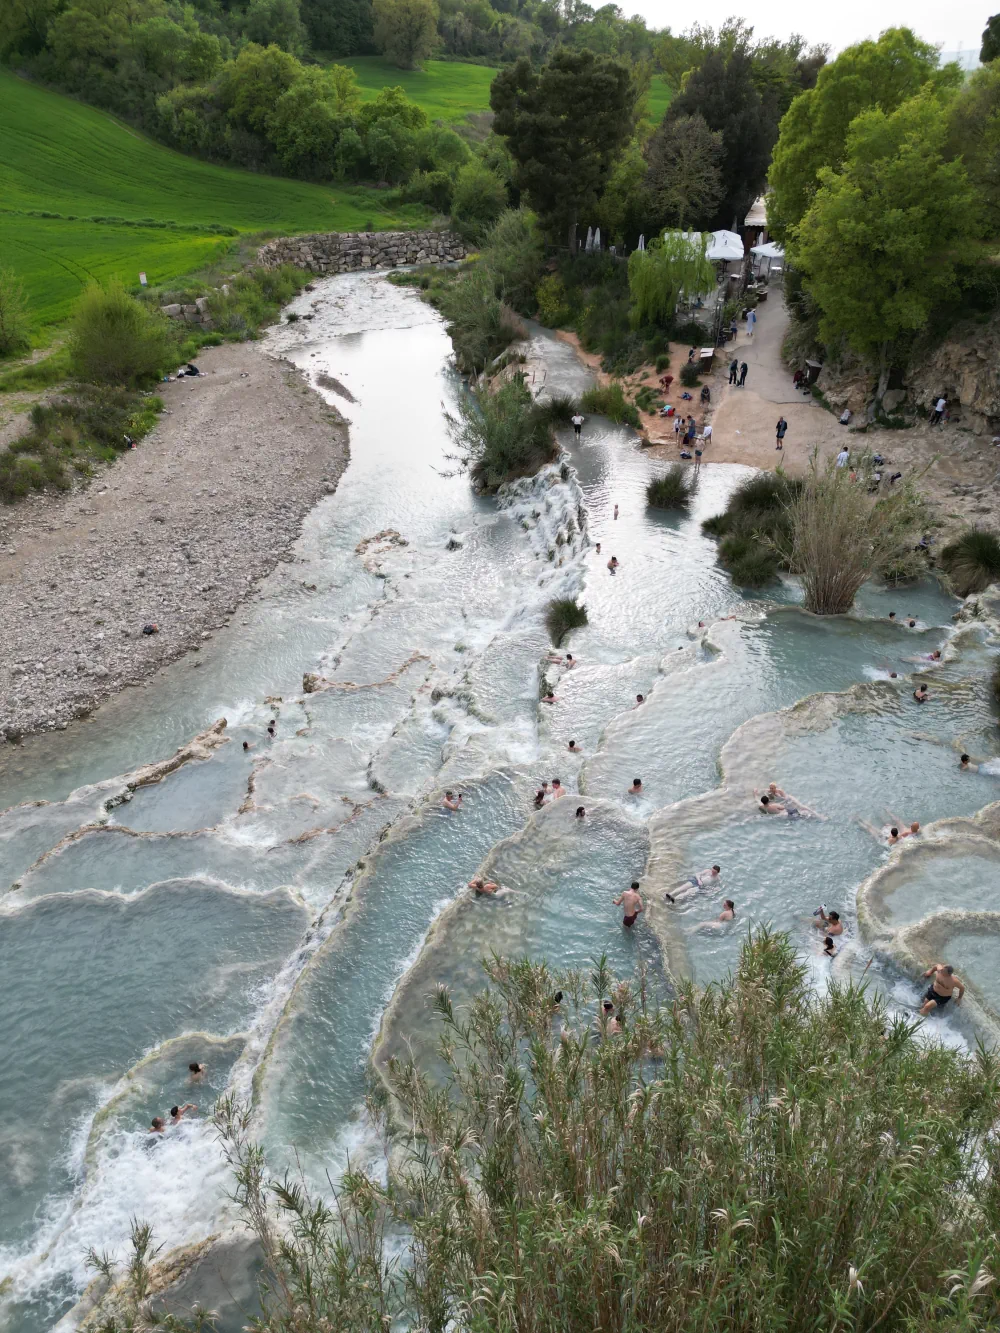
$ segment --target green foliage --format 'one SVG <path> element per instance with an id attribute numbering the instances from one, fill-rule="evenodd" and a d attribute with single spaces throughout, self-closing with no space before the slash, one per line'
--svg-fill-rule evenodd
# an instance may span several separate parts
<path id="1" fill-rule="evenodd" d="M 709 227 L 723 194 L 722 161 L 724 149 L 722 133 L 709 130 L 703 116 L 699 114 L 673 117 L 666 120 L 652 136 L 647 146 L 649 187 L 661 218 L 669 225 L 683 230 Z"/>
<path id="2" fill-rule="evenodd" d="M 30 329 L 27 304 L 22 283 L 10 269 L 0 269 L 0 357 L 16 355 L 27 350 L 30 345 Z"/>
<path id="3" fill-rule="evenodd" d="M 947 156 L 960 156 L 981 199 L 988 235 L 995 234 L 997 213 L 1000 208 L 1000 62 L 975 70 L 950 105 L 950 131 L 947 149 Z M 995 303 L 995 285 L 991 283 L 993 299 L 991 305 Z"/>
<path id="4" fill-rule="evenodd" d="M 276 268 L 255 267 L 240 273 L 227 284 L 228 291 L 224 292 L 220 289 L 211 293 L 208 298 L 208 312 L 216 329 L 226 337 L 238 340 L 256 337 L 262 328 L 276 320 L 282 307 L 289 302 L 309 279 L 310 274 L 291 265 L 283 265 Z"/>
<path id="5" fill-rule="evenodd" d="M 769 175 L 768 226 L 778 239 L 790 239 L 810 208 L 823 167 L 839 169 L 846 154 L 849 128 L 860 113 L 878 108 L 888 117 L 929 82 L 936 87 L 954 84 L 954 70 L 937 72 L 938 50 L 916 38 L 908 28 L 893 28 L 882 33 L 877 41 L 868 40 L 845 49 L 832 63 L 820 70 L 815 86 L 793 102 L 782 122 Z"/>
<path id="6" fill-rule="evenodd" d="M 539 282 L 536 293 L 539 320 L 546 326 L 556 328 L 567 322 L 569 315 L 566 287 L 561 277 L 557 274 L 549 274 Z"/>
<path id="7" fill-rule="evenodd" d="M 992 583 L 1000 580 L 1000 540 L 994 532 L 971 526 L 953 542 L 944 547 L 941 552 L 941 563 L 959 597 L 965 597 L 972 593 L 984 591 Z"/>
<path id="8" fill-rule="evenodd" d="M 545 621 L 553 646 L 559 647 L 567 633 L 574 629 L 585 626 L 588 622 L 586 607 L 578 604 L 575 599 L 563 598 L 550 601 L 546 610 Z"/>
<path id="9" fill-rule="evenodd" d="M 721 184 L 721 194 L 716 215 L 718 225 L 732 226 L 732 218 L 742 219 L 763 187 L 777 130 L 774 108 L 761 94 L 755 82 L 753 58 L 745 48 L 737 47 L 728 55 L 721 48 L 709 51 L 699 68 L 692 73 L 669 108 L 667 121 L 700 116 L 709 130 L 722 135 L 722 152 L 718 162 Z"/>
<path id="10" fill-rule="evenodd" d="M 689 235 L 678 232 L 669 232 L 661 238 L 654 239 L 644 251 L 634 250 L 628 259 L 628 276 L 633 326 L 668 325 L 673 319 L 678 301 L 687 300 L 710 291 L 715 285 L 715 270 L 706 255 L 708 237 L 700 232 Z"/>
<path id="11" fill-rule="evenodd" d="M 175 327 L 159 313 L 154 313 L 128 293 L 120 283 L 112 282 L 103 287 L 95 283 L 89 285 L 78 300 L 74 313 L 69 343 L 70 360 L 73 371 L 78 377 L 89 382 L 133 387 L 159 378 L 178 356 L 178 339 Z"/>
<path id="12" fill-rule="evenodd" d="M 568 237 L 571 252 L 576 250 L 576 227 L 584 209 L 595 206 L 620 151 L 630 139 L 635 120 L 635 95 L 628 68 L 624 64 L 586 51 L 558 50 L 540 71 L 535 71 L 526 57 L 497 75 L 490 90 L 495 132 L 505 138 L 516 165 L 515 183 L 527 194 L 544 230 L 552 236 Z"/>
<path id="13" fill-rule="evenodd" d="M 449 419 L 449 430 L 458 451 L 456 458 L 461 468 L 469 472 L 473 480 L 481 489 L 492 492 L 505 482 L 534 472 L 552 457 L 554 448 L 548 415 L 534 401 L 520 373 L 502 379 L 495 387 L 483 386 L 472 390 L 459 400 L 459 417 Z"/>
<path id="14" fill-rule="evenodd" d="M 505 209 L 486 233 L 480 253 L 480 264 L 490 275 L 496 295 L 514 309 L 525 315 L 534 314 L 536 305 L 535 293 L 544 259 L 543 243 L 532 215 L 523 209 Z"/>
<path id="15" fill-rule="evenodd" d="M 762 473 L 749 476 L 732 492 L 725 512 L 702 522 L 704 535 L 720 539 L 718 560 L 740 587 L 761 587 L 776 578 L 781 564 L 780 551 L 789 541 L 791 530 L 791 507 L 801 492 L 802 483 L 788 478 L 783 472 Z"/>
<path id="16" fill-rule="evenodd" d="M 616 380 L 604 385 L 596 386 L 586 390 L 582 398 L 582 405 L 585 411 L 601 415 L 618 424 L 627 424 L 637 428 L 641 422 L 635 405 L 626 398 L 622 384 Z"/>
<path id="17" fill-rule="evenodd" d="M 922 1025 L 892 1012 L 877 992 L 834 981 L 818 994 L 788 937 L 760 930 L 746 939 L 733 974 L 705 991 L 686 980 L 669 1004 L 658 1003 L 645 980 L 619 982 L 601 959 L 590 974 L 555 974 L 542 964 L 492 957 L 484 966 L 490 988 L 460 1008 L 444 988 L 437 997 L 444 1088 L 408 1058 L 384 1061 L 385 1076 L 409 1136 L 374 1172 L 348 1171 L 330 1207 L 291 1180 L 268 1182 L 263 1154 L 247 1137 L 249 1115 L 224 1102 L 215 1116 L 245 1218 L 262 1245 L 270 1296 L 262 1327 L 268 1333 L 312 1329 L 445 1328 L 468 1321 L 476 1331 L 689 1330 L 693 1333 L 828 1330 L 880 1333 L 979 1333 L 997 1325 L 997 1150 L 994 1122 L 1000 1087 L 997 1055 L 982 1044 L 970 1054 L 928 1039 Z M 611 999 L 619 1032 L 609 1039 L 594 1012 Z M 386 1099 L 373 1096 L 369 1108 L 380 1134 L 388 1138 Z"/>
<path id="18" fill-rule="evenodd" d="M 467 239 L 475 242 L 480 241 L 507 206 L 507 193 L 503 183 L 495 173 L 478 161 L 474 161 L 463 167 L 457 175 L 453 194 L 451 218 L 456 230 Z"/>
<path id="19" fill-rule="evenodd" d="M 980 60 L 985 64 L 996 60 L 1000 55 L 1000 14 L 990 17 L 983 32 L 980 56 Z"/>
<path id="20" fill-rule="evenodd" d="M 411 70 L 419 67 L 437 46 L 437 26 L 438 10 L 434 0 L 373 0 L 374 41 L 383 55 L 402 69 Z"/>
<path id="21" fill-rule="evenodd" d="M 723 538 L 719 544 L 718 560 L 729 573 L 733 581 L 738 587 L 756 589 L 773 582 L 778 575 L 779 563 L 773 552 L 765 545 L 751 536 L 734 533 Z"/>
<path id="22" fill-rule="evenodd" d="M 679 377 L 682 385 L 688 388 L 694 387 L 700 384 L 699 373 L 700 375 L 700 367 L 697 361 L 684 362 L 680 370 Z"/>
<path id="23" fill-rule="evenodd" d="M 0 452 L 0 502 L 10 505 L 34 491 L 52 487 L 63 490 L 70 486 L 73 475 L 88 475 L 97 461 L 108 461 L 127 448 L 126 435 L 137 441 L 150 432 L 163 405 L 159 398 L 143 396 L 124 388 L 101 385 L 81 385 L 74 388 L 71 396 L 45 404 L 36 404 L 31 411 L 31 430 Z"/>
<path id="24" fill-rule="evenodd" d="M 678 463 L 674 463 L 663 476 L 652 479 L 648 484 L 646 490 L 647 504 L 652 507 L 666 509 L 687 509 L 696 491 L 696 481 L 690 470 L 686 470 Z"/>
<path id="25" fill-rule="evenodd" d="M 655 369 L 658 374 L 669 369 L 670 363 L 670 357 L 666 354 L 661 354 L 656 356 L 655 361 Z"/>
<path id="26" fill-rule="evenodd" d="M 71 371 L 68 351 L 64 347 L 45 357 L 21 365 L 0 374 L 0 393 L 49 388 L 70 378 Z"/>
<path id="27" fill-rule="evenodd" d="M 922 328 L 936 302 L 953 290 L 957 261 L 971 255 L 971 242 L 979 226 L 974 196 L 961 161 L 945 162 L 942 151 L 948 128 L 944 109 L 931 92 L 910 100 L 889 116 L 878 109 L 861 113 L 851 125 L 842 170 L 821 169 L 819 188 L 788 255 L 803 270 L 805 284 L 821 309 L 820 331 L 826 342 L 843 335 L 859 353 L 878 354 L 884 382 L 891 344 L 902 335 Z"/>
<path id="28" fill-rule="evenodd" d="M 476 373 L 485 369 L 521 331 L 515 316 L 496 294 L 490 274 L 484 269 L 478 269 L 442 289 L 438 295 L 437 303 L 445 318 L 448 333 L 452 341 L 458 366 L 465 373 Z"/>

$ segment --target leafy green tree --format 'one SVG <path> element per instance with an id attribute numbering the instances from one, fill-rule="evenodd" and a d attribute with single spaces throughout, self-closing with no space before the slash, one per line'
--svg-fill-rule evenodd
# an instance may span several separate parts
<path id="1" fill-rule="evenodd" d="M 723 193 L 721 162 L 724 150 L 722 133 L 710 131 L 702 115 L 698 114 L 665 120 L 651 138 L 647 146 L 649 187 L 657 203 L 659 213 L 669 224 L 684 229 L 693 224 L 705 227 L 714 215 Z"/>
<path id="2" fill-rule="evenodd" d="M 980 54 L 980 60 L 985 64 L 993 61 L 1000 57 L 1000 14 L 989 17 L 982 36 L 982 42 Z"/>
<path id="3" fill-rule="evenodd" d="M 538 72 L 524 59 L 497 75 L 491 87 L 491 105 L 495 113 L 494 131 L 505 138 L 516 165 L 516 187 L 526 192 L 545 231 L 566 236 L 571 253 L 576 252 L 578 222 L 584 210 L 596 205 L 617 157 L 631 137 L 636 119 L 635 90 L 626 64 L 583 51 L 562 49 Z"/>
<path id="4" fill-rule="evenodd" d="M 846 49 L 836 59 L 819 71 L 815 87 L 793 101 L 782 122 L 769 175 L 771 190 L 768 200 L 768 225 L 777 237 L 787 239 L 806 213 L 816 189 L 820 168 L 840 166 L 850 125 L 859 113 L 877 107 L 890 114 L 929 81 L 942 88 L 954 87 L 960 80 L 956 65 L 937 71 L 937 49 L 917 39 L 908 28 L 893 28 L 882 33 L 877 41 L 865 41 Z"/>
<path id="5" fill-rule="evenodd" d="M 633 138 L 618 158 L 611 172 L 594 216 L 604 236 L 616 244 L 634 243 L 642 232 L 652 233 L 660 215 L 657 204 L 647 183 L 648 167 L 639 139 Z"/>
<path id="6" fill-rule="evenodd" d="M 628 277 L 631 308 L 630 314 L 633 326 L 639 328 L 649 325 L 666 325 L 673 319 L 678 301 L 704 294 L 714 288 L 716 277 L 714 267 L 706 257 L 708 236 L 701 233 L 687 235 L 674 231 L 652 241 L 644 251 L 634 250 L 628 258 Z"/>
<path id="7" fill-rule="evenodd" d="M 302 19 L 308 33 L 310 46 L 315 50 L 341 56 L 348 56 L 374 50 L 371 5 L 369 0 L 301 0 L 300 8 Z"/>
<path id="8" fill-rule="evenodd" d="M 340 136 L 351 124 L 347 114 L 360 103 L 360 91 L 353 71 L 337 65 L 326 68 L 306 67 L 296 81 L 278 100 L 267 124 L 267 132 L 281 162 L 288 170 L 299 174 L 326 177 L 332 176 L 336 168 L 336 151 Z"/>
<path id="9" fill-rule="evenodd" d="M 306 45 L 306 30 L 301 19 L 298 0 L 250 0 L 243 23 L 243 33 L 249 40 L 260 44 L 275 45 L 296 56 L 301 55 Z"/>
<path id="10" fill-rule="evenodd" d="M 755 84 L 752 57 L 743 47 L 737 46 L 727 57 L 721 48 L 710 50 L 699 68 L 690 75 L 682 92 L 672 101 L 667 114 L 670 121 L 700 115 L 710 131 L 722 134 L 723 151 L 719 159 L 722 190 L 716 213 L 718 225 L 729 227 L 738 226 L 764 185 L 771 151 L 776 134 L 776 123 Z"/>
<path id="11" fill-rule="evenodd" d="M 417 130 L 426 128 L 430 122 L 426 112 L 414 102 L 409 100 L 401 86 L 388 86 L 381 89 L 375 98 L 362 104 L 357 117 L 361 131 L 366 131 L 378 120 L 394 119 L 407 128 Z"/>
<path id="12" fill-rule="evenodd" d="M 398 184 L 414 170 L 417 160 L 417 146 L 415 133 L 395 119 L 385 119 L 374 123 L 365 137 L 365 145 L 369 160 L 379 180 L 392 184 Z"/>
<path id="13" fill-rule="evenodd" d="M 508 305 L 523 314 L 534 314 L 536 302 L 535 293 L 543 267 L 545 249 L 534 218 L 526 209 L 506 209 L 489 228 L 482 243 L 480 263 L 491 279 L 495 293 Z"/>
<path id="14" fill-rule="evenodd" d="M 961 161 L 945 161 L 943 151 L 948 131 L 947 113 L 930 88 L 889 115 L 877 108 L 860 114 L 848 130 L 845 160 L 841 169 L 821 168 L 819 189 L 788 252 L 821 310 L 820 333 L 827 342 L 843 336 L 857 352 L 876 358 L 880 369 L 878 398 L 886 391 L 894 343 L 924 326 L 936 304 L 954 294 L 956 265 L 973 257 L 972 241 L 980 228 L 975 195 Z"/>
<path id="15" fill-rule="evenodd" d="M 951 130 L 949 149 L 951 155 L 960 156 L 984 203 L 984 217 L 991 234 L 996 234 L 998 217 L 1000 213 L 1000 62 L 994 62 L 974 72 L 950 107 Z"/>
<path id="16" fill-rule="evenodd" d="M 265 48 L 252 43 L 241 51 L 235 60 L 227 63 L 220 76 L 220 100 L 232 122 L 260 134 L 265 134 L 278 99 L 298 80 L 301 69 L 299 62 L 290 54 L 273 44 Z"/>
<path id="17" fill-rule="evenodd" d="M 479 241 L 507 206 L 507 194 L 504 184 L 489 168 L 476 160 L 461 168 L 457 175 L 452 202 L 452 221 L 458 231 L 469 240 Z"/>
<path id="18" fill-rule="evenodd" d="M 438 9 L 434 0 L 373 0 L 374 40 L 377 47 L 387 58 L 404 70 L 419 68 L 425 59 L 432 54 L 437 44 Z"/>

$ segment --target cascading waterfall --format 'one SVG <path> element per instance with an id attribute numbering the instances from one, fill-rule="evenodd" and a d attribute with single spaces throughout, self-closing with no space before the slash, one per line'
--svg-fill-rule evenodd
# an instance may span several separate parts
<path id="1" fill-rule="evenodd" d="M 959 774 L 954 742 L 983 757 L 995 749 L 995 716 L 983 682 L 995 648 L 988 622 L 954 631 L 955 602 L 931 584 L 901 592 L 865 587 L 854 615 L 819 621 L 801 611 L 794 581 L 747 598 L 718 567 L 699 521 L 720 509 L 745 469 L 703 466 L 691 517 L 648 511 L 643 490 L 653 468 L 628 433 L 593 419 L 559 461 L 489 500 L 449 473 L 443 409 L 459 390 L 440 319 L 414 296 L 368 274 L 330 280 L 295 304 L 303 319 L 272 334 L 272 350 L 350 387 L 352 461 L 337 493 L 314 510 L 293 555 L 199 657 L 168 669 L 154 687 L 112 701 L 88 727 L 31 742 L 0 770 L 0 983 L 9 1076 L 0 1103 L 0 1327 L 35 1333 L 72 1309 L 87 1280 L 87 1247 L 123 1252 L 132 1215 L 148 1218 L 167 1250 L 225 1232 L 234 1222 L 218 1147 L 204 1113 L 227 1090 L 254 1103 L 258 1132 L 276 1172 L 297 1163 L 318 1189 L 342 1161 L 375 1158 L 361 1106 L 371 1063 L 405 1047 L 433 1060 L 434 1021 L 427 997 L 445 981 L 459 1002 L 479 984 L 477 960 L 489 948 L 547 958 L 556 973 L 607 956 L 612 969 L 713 980 L 733 965 L 747 925 L 769 923 L 792 932 L 817 981 L 864 972 L 903 1007 L 916 1003 L 913 966 L 930 939 L 957 954 L 977 1004 L 934 1030 L 959 1043 L 998 1020 L 989 958 L 998 926 L 990 886 L 1000 864 L 1000 829 L 989 806 L 1000 794 L 989 768 Z M 534 330 L 529 349 L 545 393 L 579 391 L 582 371 L 567 347 Z M 579 665 L 551 663 L 544 608 L 556 596 L 585 602 L 590 622 L 567 641 Z M 767 821 L 756 814 L 752 790 L 773 778 L 827 818 Z M 834 963 L 820 957 L 811 914 L 820 901 L 843 912 L 849 928 Z M 723 865 L 721 887 L 669 907 L 661 891 L 714 861 Z M 649 912 L 630 936 L 610 901 L 633 876 L 645 881 Z M 890 851 L 873 835 L 890 816 L 931 825 L 923 846 Z M 919 655 L 947 644 L 944 663 L 926 672 L 932 700 L 917 711 L 909 697 Z M 160 1140 L 145 1133 L 150 1117 L 185 1099 L 200 1110 Z M 501 900 L 475 900 L 464 886 L 479 871 L 513 890 Z M 535 811 L 535 788 L 558 776 L 569 798 Z M 713 925 L 723 893 L 738 902 L 735 927 Z M 887 622 L 890 608 L 916 616 L 917 630 Z M 463 792 L 461 812 L 442 807 L 446 787 Z M 190 1061 L 208 1064 L 203 1081 L 188 1082 Z M 558 701 L 540 703 L 543 678 Z"/>

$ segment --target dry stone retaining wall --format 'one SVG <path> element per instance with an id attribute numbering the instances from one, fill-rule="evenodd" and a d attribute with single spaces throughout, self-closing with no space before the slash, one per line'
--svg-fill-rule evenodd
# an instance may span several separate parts
<path id="1" fill-rule="evenodd" d="M 393 268 L 402 265 L 419 263 L 438 264 L 460 260 L 466 257 L 468 248 L 464 240 L 455 233 L 447 231 L 403 231 L 391 232 L 326 233 L 274 239 L 262 246 L 257 255 L 258 263 L 267 268 L 287 263 L 324 275 L 371 269 Z"/>

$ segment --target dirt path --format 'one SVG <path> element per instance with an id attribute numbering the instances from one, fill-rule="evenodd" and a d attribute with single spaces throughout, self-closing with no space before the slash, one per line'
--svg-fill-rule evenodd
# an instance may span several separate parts
<path id="1" fill-rule="evenodd" d="M 0 511 L 0 743 L 35 730 L 62 727 L 120 689 L 138 683 L 212 634 L 283 556 L 298 535 L 303 517 L 322 495 L 334 488 L 348 461 L 347 428 L 289 363 L 275 361 L 251 343 L 205 349 L 197 359 L 206 375 L 162 385 L 166 411 L 153 433 L 78 491 L 37 496 Z M 160 632 L 147 637 L 141 630 L 146 622 L 158 623 Z"/>

